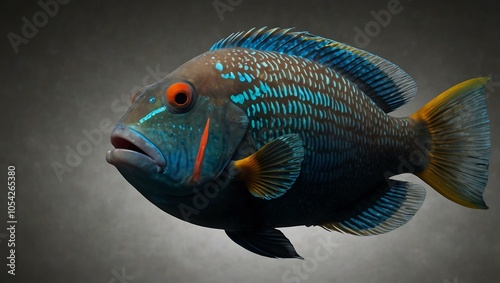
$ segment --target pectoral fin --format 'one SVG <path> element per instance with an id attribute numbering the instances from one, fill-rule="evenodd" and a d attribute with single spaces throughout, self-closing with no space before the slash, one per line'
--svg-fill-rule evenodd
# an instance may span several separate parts
<path id="1" fill-rule="evenodd" d="M 304 151 L 300 137 L 295 134 L 287 134 L 279 137 L 265 145 L 253 154 L 243 159 L 235 161 L 233 165 L 234 172 L 239 172 L 239 177 L 244 180 L 248 189 L 254 196 L 268 200 L 274 198 L 280 197 L 293 185 L 300 173 L 301 165 L 304 158 Z"/>
<path id="2" fill-rule="evenodd" d="M 254 253 L 271 258 L 297 258 L 304 259 L 299 255 L 298 255 L 290 241 L 286 238 L 282 232 L 273 228 L 262 228 L 262 229 L 247 231 L 225 231 L 228 236 L 236 243 L 246 249 Z"/>

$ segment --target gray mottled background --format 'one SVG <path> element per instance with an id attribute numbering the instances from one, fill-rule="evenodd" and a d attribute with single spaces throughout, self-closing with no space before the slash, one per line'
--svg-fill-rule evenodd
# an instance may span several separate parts
<path id="1" fill-rule="evenodd" d="M 436 2 L 401 0 L 398 10 L 383 26 L 375 23 L 371 11 L 387 10 L 389 0 L 367 1 L 252 1 L 248 0 L 168 1 L 91 1 L 71 0 L 44 20 L 41 6 L 35 1 L 4 1 L 1 10 L 1 104 L 0 175 L 6 180 L 8 164 L 16 165 L 17 186 L 16 277 L 7 276 L 6 207 L 7 188 L 5 180 L 0 186 L 0 282 L 330 282 L 498 282 L 500 275 L 500 205 L 499 180 L 500 70 L 499 1 L 489 0 Z M 459 82 L 476 76 L 491 76 L 487 100 L 492 126 L 492 154 L 489 183 L 484 197 L 490 209 L 486 211 L 467 209 L 448 201 L 428 187 L 425 204 L 410 223 L 386 235 L 363 238 L 326 232 L 320 228 L 297 227 L 282 229 L 306 260 L 275 260 L 257 256 L 237 246 L 221 231 L 200 227 L 175 219 L 149 203 L 119 175 L 116 169 L 105 162 L 105 152 L 110 149 L 108 123 L 116 122 L 124 112 L 134 89 L 153 82 L 189 59 L 205 51 L 216 41 L 232 32 L 262 26 L 290 26 L 361 47 L 395 62 L 415 78 L 419 86 L 418 96 L 394 115 L 409 115 L 442 91 Z M 9 41 L 9 32 L 23 37 L 23 16 L 32 23 L 34 15 L 40 27 L 35 31 L 24 30 L 28 38 L 15 49 Z M 356 35 L 356 28 L 363 30 L 371 27 L 369 41 L 362 42 Z M 80 158 L 65 160 L 70 151 L 80 149 Z M 218 14 L 213 3 L 221 7 L 225 4 L 227 10 Z M 56 173 L 54 165 L 65 166 L 67 171 Z M 92 144 L 84 133 L 93 133 Z"/>

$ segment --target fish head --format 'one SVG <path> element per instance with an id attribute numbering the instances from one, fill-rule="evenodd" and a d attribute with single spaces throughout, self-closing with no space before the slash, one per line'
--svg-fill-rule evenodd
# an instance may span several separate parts
<path id="1" fill-rule="evenodd" d="M 214 73 L 202 63 L 196 61 L 195 58 L 153 85 L 146 87 L 135 95 L 131 106 L 117 124 L 111 135 L 111 143 L 116 148 L 108 152 L 106 158 L 109 163 L 117 167 L 121 174 L 137 189 L 142 193 L 158 197 L 171 196 L 183 196 L 195 193 L 211 183 L 224 169 L 235 153 L 246 133 L 248 125 L 248 117 L 244 112 L 230 101 L 223 85 L 213 78 Z"/>

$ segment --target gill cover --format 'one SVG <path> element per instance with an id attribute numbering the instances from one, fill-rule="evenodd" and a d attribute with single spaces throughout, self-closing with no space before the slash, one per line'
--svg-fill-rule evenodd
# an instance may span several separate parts
<path id="1" fill-rule="evenodd" d="M 154 191 L 155 195 L 163 194 L 179 196 L 192 194 L 205 186 L 220 174 L 230 160 L 245 135 L 248 124 L 248 119 L 245 113 L 230 101 L 217 101 L 209 96 L 197 93 L 196 89 L 191 82 L 167 78 L 153 85 L 137 96 L 132 106 L 119 123 L 126 125 L 146 138 L 162 152 L 166 165 L 163 171 L 153 175 L 149 173 L 137 180 L 132 180 L 123 174 L 139 191 Z"/>

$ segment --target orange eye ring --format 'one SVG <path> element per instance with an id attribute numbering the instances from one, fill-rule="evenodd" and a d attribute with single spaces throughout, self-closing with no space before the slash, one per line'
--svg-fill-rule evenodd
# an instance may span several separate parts
<path id="1" fill-rule="evenodd" d="M 193 91 L 190 85 L 184 82 L 178 82 L 169 86 L 166 91 L 166 100 L 169 106 L 174 109 L 178 111 L 179 110 L 185 109 L 191 105 L 193 101 Z"/>

